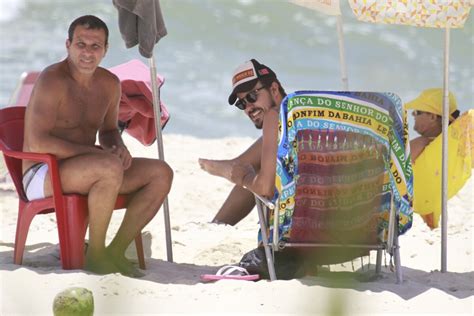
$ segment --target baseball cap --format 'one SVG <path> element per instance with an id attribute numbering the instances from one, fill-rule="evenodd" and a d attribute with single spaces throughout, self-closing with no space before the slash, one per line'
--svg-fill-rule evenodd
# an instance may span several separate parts
<path id="1" fill-rule="evenodd" d="M 405 108 L 408 109 L 418 110 L 431 113 L 442 116 L 443 108 L 443 89 L 439 88 L 433 88 L 431 89 L 427 89 L 421 92 L 419 96 L 413 100 L 405 104 Z M 457 110 L 457 104 L 455 96 L 449 91 L 449 113 L 452 114 Z M 455 119 L 450 114 L 450 120 Z"/>
<path id="2" fill-rule="evenodd" d="M 276 74 L 268 67 L 259 63 L 256 59 L 251 59 L 238 67 L 234 72 L 232 78 L 232 92 L 229 97 L 228 101 L 231 105 L 235 103 L 237 99 L 237 93 L 251 90 L 256 84 L 259 79 L 266 78 L 276 78 Z"/>

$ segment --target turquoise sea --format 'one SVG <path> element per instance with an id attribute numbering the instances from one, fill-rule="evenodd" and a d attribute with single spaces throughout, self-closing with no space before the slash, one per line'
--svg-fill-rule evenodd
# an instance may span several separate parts
<path id="1" fill-rule="evenodd" d="M 260 135 L 243 113 L 226 103 L 230 89 L 230 78 L 234 69 L 245 60 L 255 58 L 271 67 L 277 74 L 287 92 L 308 89 L 341 90 L 336 23 L 336 18 L 302 8 L 281 0 L 161 0 L 161 5 L 168 33 L 155 47 L 154 53 L 158 71 L 166 80 L 160 95 L 173 116 L 164 132 L 193 135 L 198 137 L 253 136 Z M 65 57 L 65 42 L 70 21 L 81 15 L 94 14 L 103 19 L 110 28 L 110 48 L 102 65 L 108 68 L 137 57 L 147 63 L 139 54 L 137 48 L 126 49 L 119 33 L 117 23 L 117 12 L 111 0 L 1 0 L 0 8 L 0 107 L 5 106 L 21 74 L 25 71 L 39 70 Z M 444 30 L 392 25 L 369 24 L 357 21 L 346 1 L 341 0 L 350 90 L 385 91 L 395 92 L 406 102 L 417 96 L 422 89 L 443 86 L 443 64 Z M 457 96 L 459 107 L 463 111 L 474 107 L 474 35 L 472 12 L 464 28 L 451 30 L 450 67 L 450 88 Z"/>

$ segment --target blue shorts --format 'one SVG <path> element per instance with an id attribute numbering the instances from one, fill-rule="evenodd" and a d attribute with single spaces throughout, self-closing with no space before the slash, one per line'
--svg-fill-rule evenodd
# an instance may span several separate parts
<path id="1" fill-rule="evenodd" d="M 47 172 L 48 172 L 48 167 L 46 163 L 37 163 L 29 168 L 24 174 L 22 182 L 23 182 L 23 187 L 27 197 L 30 201 L 38 199 L 41 199 L 45 197 L 44 192 L 44 184 Z"/>

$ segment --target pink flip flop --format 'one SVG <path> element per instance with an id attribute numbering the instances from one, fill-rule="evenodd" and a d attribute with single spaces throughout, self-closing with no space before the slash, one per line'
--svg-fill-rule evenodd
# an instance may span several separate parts
<path id="1" fill-rule="evenodd" d="M 224 266 L 217 271 L 216 274 L 205 274 L 201 275 L 201 280 L 204 281 L 231 280 L 239 280 L 254 281 L 260 279 L 259 274 L 249 274 L 245 268 L 238 266 L 226 265 L 228 266 Z"/>

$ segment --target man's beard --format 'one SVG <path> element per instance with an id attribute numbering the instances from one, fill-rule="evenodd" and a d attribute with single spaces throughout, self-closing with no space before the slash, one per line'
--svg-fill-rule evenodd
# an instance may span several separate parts
<path id="1" fill-rule="evenodd" d="M 259 122 L 254 122 L 255 127 L 260 130 L 261 129 L 263 128 L 263 119 Z M 277 107 L 277 105 L 273 99 L 271 102 L 270 110 L 271 109 Z"/>

